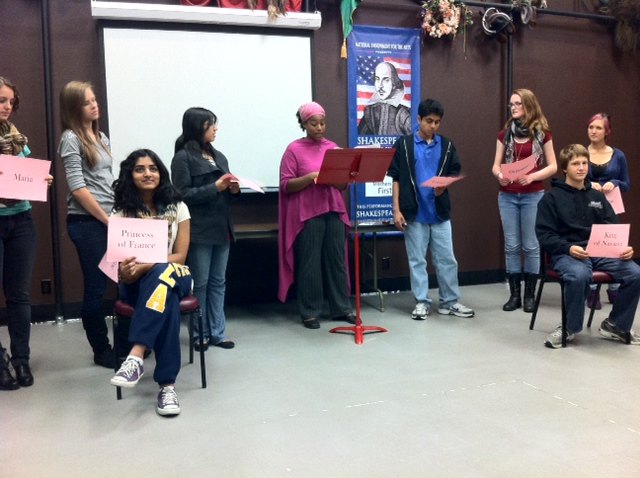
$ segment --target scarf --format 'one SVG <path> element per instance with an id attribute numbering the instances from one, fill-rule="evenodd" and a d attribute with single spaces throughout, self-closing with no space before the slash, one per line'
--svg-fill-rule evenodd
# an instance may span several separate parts
<path id="1" fill-rule="evenodd" d="M 536 165 L 541 166 L 544 159 L 543 144 L 545 133 L 541 130 L 536 130 L 531 136 L 529 129 L 518 120 L 513 120 L 506 132 L 504 141 L 505 143 L 505 163 L 513 163 L 516 159 L 514 154 L 515 142 L 515 138 L 531 138 L 533 135 L 532 146 L 533 154 L 536 156 Z"/>
<path id="2" fill-rule="evenodd" d="M 22 152 L 23 148 L 27 143 L 28 141 L 27 137 L 20 133 L 12 123 L 8 122 L 0 124 L 0 154 L 11 155 L 17 155 Z"/>

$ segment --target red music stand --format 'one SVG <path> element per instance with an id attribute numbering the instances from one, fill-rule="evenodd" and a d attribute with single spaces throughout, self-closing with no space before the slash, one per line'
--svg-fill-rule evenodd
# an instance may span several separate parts
<path id="1" fill-rule="evenodd" d="M 316 182 L 320 184 L 348 184 L 383 181 L 394 153 L 395 149 L 369 148 L 358 148 L 354 149 L 339 149 L 327 150 Z M 361 319 L 360 256 L 360 249 L 357 216 L 353 220 L 355 233 L 354 246 L 356 318 L 354 326 L 341 326 L 331 329 L 329 333 L 354 333 L 356 344 L 362 344 L 364 333 L 388 332 L 385 328 L 378 326 L 364 326 Z M 354 200 L 355 208 L 357 213 L 357 191 Z"/>

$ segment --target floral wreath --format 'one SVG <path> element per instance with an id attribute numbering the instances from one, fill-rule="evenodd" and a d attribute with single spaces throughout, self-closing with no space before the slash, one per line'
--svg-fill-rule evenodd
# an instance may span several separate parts
<path id="1" fill-rule="evenodd" d="M 425 36 L 429 36 L 435 38 L 440 38 L 444 36 L 449 35 L 454 38 L 458 33 L 467 31 L 465 27 L 473 24 L 471 11 L 461 0 L 425 0 L 422 4 L 420 13 L 421 21 L 421 27 Z"/>

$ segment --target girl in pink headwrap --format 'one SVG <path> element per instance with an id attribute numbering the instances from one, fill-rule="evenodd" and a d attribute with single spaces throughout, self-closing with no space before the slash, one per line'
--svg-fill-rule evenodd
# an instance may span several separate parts
<path id="1" fill-rule="evenodd" d="M 328 300 L 330 317 L 334 320 L 340 320 L 355 323 L 350 301 L 346 260 L 346 238 L 350 223 L 343 195 L 344 185 L 319 185 L 315 183 L 326 150 L 339 147 L 325 138 L 325 111 L 317 102 L 302 104 L 297 113 L 298 122 L 307 136 L 290 143 L 283 155 L 280 167 L 279 212 L 279 300 L 285 303 L 291 284 L 296 280 L 298 304 L 303 323 L 306 328 L 316 329 L 320 327 L 318 320 L 322 310 L 325 294 Z"/>

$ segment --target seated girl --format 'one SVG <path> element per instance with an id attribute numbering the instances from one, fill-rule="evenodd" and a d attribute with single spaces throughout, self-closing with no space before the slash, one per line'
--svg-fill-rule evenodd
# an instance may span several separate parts
<path id="1" fill-rule="evenodd" d="M 179 336 L 180 320 L 179 299 L 190 294 L 192 289 L 192 279 L 188 268 L 184 265 L 189 247 L 190 229 L 190 217 L 188 207 L 179 200 L 179 194 L 171 184 L 168 171 L 156 154 L 152 150 L 140 149 L 130 154 L 120 165 L 120 174 L 113 187 L 115 196 L 114 215 L 124 217 L 168 220 L 168 263 L 138 263 L 135 257 L 130 257 L 119 263 L 119 294 L 121 299 L 134 307 L 129 334 L 129 342 L 133 345 L 128 356 L 110 382 L 117 387 L 133 388 L 144 374 L 143 361 L 145 351 L 153 349 L 156 357 L 154 379 L 159 385 L 156 410 L 159 415 L 176 415 L 180 413 L 180 407 L 174 386 L 181 364 Z"/>

